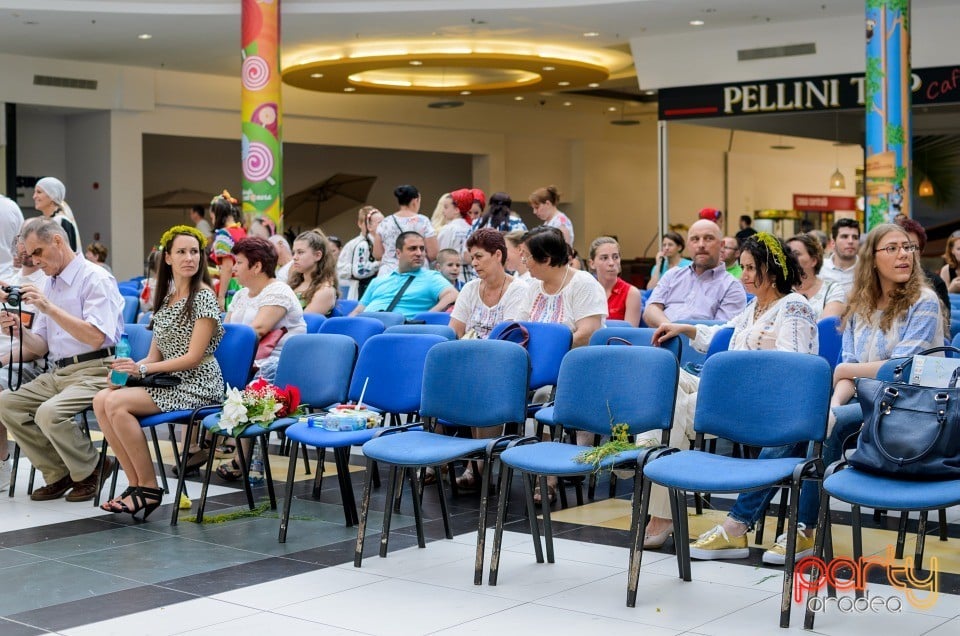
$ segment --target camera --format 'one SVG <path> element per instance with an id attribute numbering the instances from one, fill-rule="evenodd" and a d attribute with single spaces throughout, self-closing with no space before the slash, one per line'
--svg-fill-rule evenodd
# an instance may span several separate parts
<path id="1" fill-rule="evenodd" d="M 5 286 L 0 289 L 8 295 L 5 303 L 11 307 L 19 307 L 21 303 L 21 288 L 18 286 Z"/>

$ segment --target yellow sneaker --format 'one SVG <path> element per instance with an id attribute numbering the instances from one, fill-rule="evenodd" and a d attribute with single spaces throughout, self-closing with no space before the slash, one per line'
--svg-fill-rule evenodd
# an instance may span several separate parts
<path id="1" fill-rule="evenodd" d="M 730 537 L 720 524 L 700 536 L 690 547 L 690 556 L 694 559 L 704 560 L 725 559 L 741 559 L 749 556 L 746 534 L 736 537 Z"/>
<path id="2" fill-rule="evenodd" d="M 763 553 L 762 560 L 764 563 L 776 565 L 783 565 L 785 562 L 787 542 L 787 534 L 785 533 L 778 536 L 774 546 Z M 796 545 L 796 560 L 812 554 L 815 541 L 815 532 L 808 537 L 801 531 L 806 529 L 805 524 L 799 522 Z"/>

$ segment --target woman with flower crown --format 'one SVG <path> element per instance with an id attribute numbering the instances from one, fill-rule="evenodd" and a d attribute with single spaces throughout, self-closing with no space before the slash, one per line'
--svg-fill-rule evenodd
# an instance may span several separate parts
<path id="1" fill-rule="evenodd" d="M 705 353 L 715 333 L 726 327 L 733 327 L 729 350 L 773 350 L 798 352 L 816 355 L 818 350 L 816 315 L 805 297 L 792 290 L 802 279 L 802 270 L 795 257 L 781 240 L 761 231 L 745 240 L 739 262 L 743 270 L 741 280 L 747 292 L 755 295 L 742 312 L 723 325 L 710 326 L 662 323 L 652 337 L 655 345 L 682 334 L 687 335 L 695 349 Z M 677 401 L 670 443 L 675 448 L 686 447 L 688 439 L 694 436 L 693 423 L 699 379 L 697 375 L 681 370 L 678 384 Z M 667 490 L 655 485 L 651 490 L 649 510 L 651 517 L 645 532 L 645 548 L 661 547 L 673 530 Z M 639 436 L 638 444 L 659 443 L 659 433 L 647 433 Z M 691 557 L 696 553 L 702 539 L 691 546 Z M 710 538 L 717 532 L 716 528 L 703 536 Z"/>
<path id="2" fill-rule="evenodd" d="M 99 392 L 94 398 L 93 407 L 100 427 L 128 478 L 129 487 L 117 497 L 100 506 L 108 512 L 135 514 L 142 510 L 144 519 L 160 505 L 163 493 L 157 486 L 156 472 L 138 418 L 156 413 L 191 409 L 223 400 L 224 386 L 220 368 L 213 354 L 223 335 L 220 311 L 205 265 L 204 250 L 207 240 L 195 227 L 182 225 L 170 228 L 160 240 L 161 252 L 153 319 L 151 325 L 154 335 L 148 355 L 144 359 L 116 358 L 111 369 L 139 379 L 150 373 L 168 373 L 180 378 L 180 384 L 174 387 L 112 386 Z"/>

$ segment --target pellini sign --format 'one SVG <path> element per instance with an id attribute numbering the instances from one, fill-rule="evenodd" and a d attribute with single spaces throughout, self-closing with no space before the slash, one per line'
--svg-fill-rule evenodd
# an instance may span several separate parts
<path id="1" fill-rule="evenodd" d="M 842 75 L 808 77 L 660 89 L 659 94 L 659 119 L 667 120 L 738 116 L 759 114 L 850 109 L 863 109 L 865 102 L 864 74 L 844 74 Z M 929 105 L 960 103 L 960 65 L 924 69 L 914 69 L 912 75 L 912 104 Z"/>

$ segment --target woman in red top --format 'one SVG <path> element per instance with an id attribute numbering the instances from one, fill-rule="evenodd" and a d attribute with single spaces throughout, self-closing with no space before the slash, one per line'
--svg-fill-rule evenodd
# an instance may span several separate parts
<path id="1" fill-rule="evenodd" d="M 620 246 L 614 238 L 603 236 L 592 241 L 589 251 L 590 266 L 596 273 L 597 279 L 603 287 L 607 295 L 608 309 L 608 319 L 625 320 L 635 327 L 639 325 L 642 312 L 642 301 L 640 291 L 619 277 L 621 270 L 621 263 Z"/>

